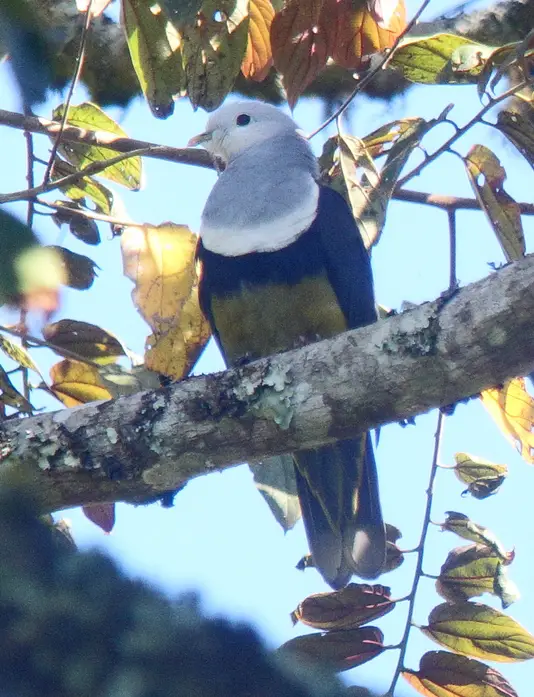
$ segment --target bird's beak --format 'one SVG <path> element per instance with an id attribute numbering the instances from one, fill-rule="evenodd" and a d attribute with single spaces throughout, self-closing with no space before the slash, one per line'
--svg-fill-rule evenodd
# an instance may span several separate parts
<path id="1" fill-rule="evenodd" d="M 188 142 L 187 147 L 195 147 L 211 140 L 212 138 L 212 132 L 204 132 L 192 137 Z"/>

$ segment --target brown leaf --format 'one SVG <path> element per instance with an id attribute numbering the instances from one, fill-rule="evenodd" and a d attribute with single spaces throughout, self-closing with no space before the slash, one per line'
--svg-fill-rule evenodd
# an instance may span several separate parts
<path id="1" fill-rule="evenodd" d="M 304 658 L 326 666 L 334 671 L 342 671 L 351 669 L 373 659 L 384 650 L 382 633 L 378 628 L 367 626 L 355 629 L 317 633 L 296 637 L 283 644 L 278 650 L 282 655 L 292 655 L 296 654 Z"/>
<path id="2" fill-rule="evenodd" d="M 100 363 L 115 362 L 118 357 L 126 355 L 125 349 L 121 342 L 113 335 L 105 330 L 95 325 L 77 320 L 64 319 L 55 323 L 47 324 L 42 331 L 45 340 L 58 349 L 66 349 L 73 352 L 79 356 Z"/>
<path id="3" fill-rule="evenodd" d="M 299 621 L 316 629 L 325 630 L 341 630 L 354 629 L 391 611 L 396 604 L 390 600 L 390 589 L 381 585 L 373 585 L 351 583 L 346 587 L 337 591 L 315 594 L 303 600 L 291 615 L 294 623 Z"/>
<path id="4" fill-rule="evenodd" d="M 294 107 L 298 99 L 306 88 L 326 65 L 328 54 L 326 40 L 318 25 L 324 0 L 289 0 L 282 10 L 275 15 L 271 27 L 271 40 L 274 65 L 282 75 L 282 79 L 290 108 Z"/>
<path id="5" fill-rule="evenodd" d="M 59 400 L 69 408 L 93 401 L 106 400 L 111 399 L 112 395 L 105 387 L 97 369 L 92 366 L 74 360 L 66 359 L 54 365 L 50 370 L 51 384 L 50 389 Z"/>
<path id="6" fill-rule="evenodd" d="M 518 697 L 517 693 L 502 675 L 496 670 L 478 661 L 443 651 L 432 651 L 423 655 L 420 661 L 419 671 L 404 670 L 402 674 L 406 681 L 421 694 L 427 697 Z"/>
<path id="7" fill-rule="evenodd" d="M 115 503 L 104 503 L 102 504 L 95 504 L 83 506 L 82 510 L 86 518 L 99 527 L 108 535 L 113 529 L 115 522 Z"/>
<path id="8" fill-rule="evenodd" d="M 266 78 L 273 63 L 270 34 L 271 26 L 275 12 L 270 0 L 250 0 L 249 9 L 248 42 L 245 56 L 241 68 L 243 75 L 248 79 L 260 82 Z"/>
<path id="9" fill-rule="evenodd" d="M 167 223 L 159 226 L 130 227 L 125 230 L 121 237 L 124 272 L 136 285 L 132 295 L 136 307 L 153 330 L 153 334 L 147 337 L 145 363 L 147 368 L 164 374 L 175 379 L 180 379 L 189 373 L 211 335 L 209 326 L 200 309 L 198 298 L 198 278 L 195 260 L 197 237 L 185 226 Z"/>
<path id="10" fill-rule="evenodd" d="M 91 287 L 97 274 L 95 269 L 99 268 L 97 264 L 85 255 L 81 255 L 63 247 L 52 245 L 48 249 L 55 250 L 61 259 L 65 277 L 64 284 L 72 288 L 80 290 L 85 290 Z"/>

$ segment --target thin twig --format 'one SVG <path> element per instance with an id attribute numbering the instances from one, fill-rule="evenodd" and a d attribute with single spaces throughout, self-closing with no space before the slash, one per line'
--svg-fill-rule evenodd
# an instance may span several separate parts
<path id="1" fill-rule="evenodd" d="M 425 0 L 403 30 L 396 39 L 390 49 L 386 51 L 375 67 L 370 70 L 362 79 L 358 81 L 355 87 L 349 96 L 335 112 L 329 117 L 316 129 L 310 134 L 305 137 L 310 140 L 341 116 L 359 92 L 373 80 L 377 73 L 386 68 L 403 39 L 414 26 L 418 22 L 419 18 L 432 0 Z"/>
<path id="2" fill-rule="evenodd" d="M 410 594 L 405 630 L 400 643 L 400 651 L 398 661 L 390 687 L 384 697 L 394 697 L 394 692 L 399 678 L 404 667 L 404 662 L 406 654 L 410 630 L 411 630 L 415 606 L 415 600 L 419 581 L 423 574 L 423 561 L 425 544 L 430 522 L 433 494 L 434 483 L 438 467 L 438 463 L 443 433 L 444 423 L 444 414 L 438 410 L 438 417 L 435 435 L 433 455 L 428 486 L 426 491 L 427 499 L 420 540 L 418 546 L 418 552 L 413 584 Z"/>
<path id="3" fill-rule="evenodd" d="M 67 122 L 69 109 L 73 94 L 79 80 L 84 61 L 86 42 L 89 29 L 92 17 L 92 10 L 93 0 L 89 0 L 85 13 L 84 23 L 82 29 L 76 62 L 75 72 L 68 91 L 64 106 L 64 109 L 59 130 L 56 135 L 50 154 L 48 162 L 43 179 L 43 185 L 48 184 L 52 176 L 57 152 L 60 145 L 63 133 Z"/>
<path id="4" fill-rule="evenodd" d="M 512 87 L 503 93 L 493 98 L 474 115 L 464 126 L 460 128 L 432 154 L 428 156 L 418 165 L 398 182 L 398 187 L 401 188 L 411 179 L 416 176 L 433 161 L 442 154 L 450 149 L 450 146 L 466 133 L 469 129 L 482 119 L 485 114 L 498 104 L 508 98 L 512 97 L 515 93 L 524 88 L 528 84 L 525 80 L 520 83 Z"/>
<path id="5" fill-rule="evenodd" d="M 89 210 L 72 208 L 67 205 L 60 205 L 56 203 L 49 202 L 38 198 L 35 202 L 43 206 L 63 212 L 68 212 L 74 215 L 102 222 L 105 222 L 118 227 L 143 227 L 144 223 L 139 223 L 128 220 L 123 220 L 104 214 Z M 54 214 L 46 213 L 38 213 L 41 215 L 49 216 Z"/>
<path id="6" fill-rule="evenodd" d="M 448 293 L 452 293 L 458 288 L 458 282 L 456 269 L 457 267 L 457 244 L 456 229 L 456 209 L 449 209 L 447 212 L 448 219 L 449 239 L 449 284 Z"/>
<path id="7" fill-rule="evenodd" d="M 480 205 L 477 199 L 441 194 L 429 193 L 400 188 L 398 185 L 391 197 L 396 200 L 411 203 L 416 203 L 436 207 L 447 211 L 452 210 L 480 210 Z M 517 204 L 522 215 L 534 215 L 534 204 L 522 202 Z"/>

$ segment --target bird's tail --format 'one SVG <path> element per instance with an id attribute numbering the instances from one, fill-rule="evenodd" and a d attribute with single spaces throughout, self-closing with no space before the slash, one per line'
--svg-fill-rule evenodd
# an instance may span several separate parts
<path id="1" fill-rule="evenodd" d="M 294 455 L 298 492 L 309 545 L 314 564 L 331 587 L 338 588 L 345 586 L 353 574 L 365 579 L 374 579 L 381 573 L 385 561 L 386 543 L 385 528 L 381 513 L 376 466 L 370 435 L 366 434 L 355 439 L 339 442 L 334 445 L 308 451 L 302 451 Z"/>

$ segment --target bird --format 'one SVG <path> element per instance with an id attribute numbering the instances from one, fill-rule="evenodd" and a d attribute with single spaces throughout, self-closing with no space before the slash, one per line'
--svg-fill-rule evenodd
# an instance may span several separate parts
<path id="1" fill-rule="evenodd" d="M 202 211 L 197 252 L 200 269 L 199 303 L 227 365 L 234 365 L 269 356 L 375 322 L 377 315 L 370 261 L 353 215 L 343 196 L 319 181 L 318 161 L 294 120 L 279 108 L 262 102 L 240 101 L 226 104 L 209 117 L 205 131 L 189 140 L 188 146 L 202 146 L 222 168 Z M 374 579 L 383 571 L 387 539 L 381 510 L 376 463 L 370 433 L 322 447 L 292 453 L 300 505 L 313 565 L 333 589 L 343 588 L 355 574 L 363 579 Z"/>

